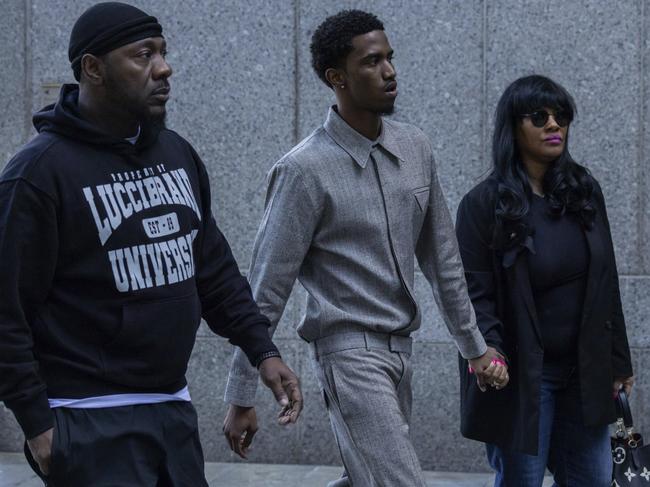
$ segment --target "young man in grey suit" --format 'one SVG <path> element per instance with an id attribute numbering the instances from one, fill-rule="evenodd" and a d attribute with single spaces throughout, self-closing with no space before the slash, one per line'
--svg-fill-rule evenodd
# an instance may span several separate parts
<path id="1" fill-rule="evenodd" d="M 311 47 L 314 71 L 336 94 L 337 104 L 329 110 L 325 123 L 288 153 L 271 169 L 264 216 L 257 234 L 250 271 L 250 281 L 256 302 L 275 328 L 297 277 L 309 293 L 306 315 L 297 331 L 308 343 L 346 471 L 343 478 L 329 485 L 382 486 L 425 486 L 421 469 L 409 435 L 411 404 L 411 333 L 420 326 L 421 315 L 414 298 L 414 255 L 431 286 L 439 308 L 462 356 L 470 361 L 480 383 L 501 387 L 508 381 L 505 367 L 492 362 L 499 354 L 487 345 L 478 329 L 467 291 L 453 226 L 438 180 L 429 141 L 418 128 L 381 117 L 392 112 L 397 92 L 396 73 L 391 61 L 393 53 L 380 21 L 372 14 L 350 9 L 328 18 L 314 32 Z M 238 350 L 230 372 L 225 399 L 230 405 L 223 429 L 233 450 L 244 457 L 257 426 L 254 405 L 257 375 Z"/>

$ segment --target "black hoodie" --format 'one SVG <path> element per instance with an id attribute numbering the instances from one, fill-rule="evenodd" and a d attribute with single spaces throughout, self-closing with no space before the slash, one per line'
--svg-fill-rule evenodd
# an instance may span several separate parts
<path id="1" fill-rule="evenodd" d="M 105 134 L 78 116 L 78 86 L 64 85 L 58 102 L 33 116 L 39 134 L 9 162 L 0 176 L 0 398 L 14 413 L 27 438 L 31 438 L 53 426 L 47 398 L 82 398 L 109 394 L 143 392 L 175 392 L 186 385 L 185 373 L 201 316 L 211 329 L 242 348 L 253 364 L 262 353 L 277 351 L 268 334 L 268 320 L 258 311 L 245 278 L 240 273 L 229 246 L 212 217 L 208 174 L 193 148 L 172 130 L 143 128 L 136 144 Z"/>

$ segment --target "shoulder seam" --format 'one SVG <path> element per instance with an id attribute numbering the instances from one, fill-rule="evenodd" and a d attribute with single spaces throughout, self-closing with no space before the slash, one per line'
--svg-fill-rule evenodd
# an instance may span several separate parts
<path id="1" fill-rule="evenodd" d="M 320 207 L 314 203 L 313 197 L 305 181 L 304 173 L 302 169 L 298 163 L 292 158 L 287 158 L 284 162 L 287 166 L 295 169 L 299 177 L 300 182 L 308 196 L 313 207 L 313 208 L 317 209 Z"/>
<path id="2" fill-rule="evenodd" d="M 0 181 L 0 185 L 13 183 L 22 182 L 26 184 L 37 192 L 43 195 L 56 207 L 58 207 L 57 202 L 54 197 L 44 190 L 40 188 L 32 182 L 27 179 L 23 177 L 14 177 L 16 178 L 7 179 Z"/>
<path id="3" fill-rule="evenodd" d="M 297 144 L 283 156 L 280 160 L 281 161 L 292 156 L 296 151 L 300 149 L 318 134 L 322 131 L 324 131 L 324 127 L 319 127 L 306 137 Z"/>
<path id="4" fill-rule="evenodd" d="M 55 139 L 48 142 L 40 151 L 37 156 L 33 159 L 32 164 L 37 165 L 39 165 L 42 158 L 52 147 L 53 146 L 61 142 L 61 141 L 55 138 Z M 19 154 L 17 154 L 11 159 L 15 159 L 15 157 Z M 13 179 L 17 179 L 19 178 L 15 178 Z"/>

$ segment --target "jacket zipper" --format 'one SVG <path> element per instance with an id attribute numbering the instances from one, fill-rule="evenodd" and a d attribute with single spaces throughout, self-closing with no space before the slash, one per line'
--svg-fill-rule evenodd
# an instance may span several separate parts
<path id="1" fill-rule="evenodd" d="M 402 274 L 402 272 L 394 249 L 390 227 L 388 210 L 387 209 L 386 200 L 382 185 L 377 162 L 371 152 L 370 155 L 378 182 L 380 192 L 382 199 L 387 229 L 389 246 L 401 285 L 408 297 L 412 305 L 413 315 L 409 324 L 390 333 L 395 334 L 410 327 L 417 314 L 417 304 L 410 291 Z"/>

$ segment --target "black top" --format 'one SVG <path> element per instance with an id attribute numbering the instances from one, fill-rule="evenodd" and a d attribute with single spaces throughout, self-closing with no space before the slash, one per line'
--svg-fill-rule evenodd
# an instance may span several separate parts
<path id="1" fill-rule="evenodd" d="M 544 198 L 534 195 L 529 216 L 531 225 L 534 229 L 534 242 L 535 252 L 528 255 L 531 286 L 543 341 L 545 362 L 577 363 L 577 345 L 587 282 L 587 275 L 589 264 L 589 251 L 584 232 L 578 219 L 569 213 L 559 217 L 552 216 L 549 212 L 549 202 Z"/>
<path id="2" fill-rule="evenodd" d="M 74 85 L 64 85 L 59 102 L 34 116 L 39 134 L 7 164 L 0 177 L 0 398 L 14 413 L 28 440 L 54 424 L 47 398 L 80 398 L 118 393 L 175 392 L 186 385 L 185 373 L 201 316 L 213 330 L 244 350 L 252 364 L 266 353 L 277 351 L 268 334 L 269 320 L 260 313 L 246 279 L 240 273 L 229 246 L 212 216 L 208 174 L 197 154 L 185 140 L 170 130 L 143 129 L 136 145 L 107 135 L 77 115 L 78 88 Z"/>

